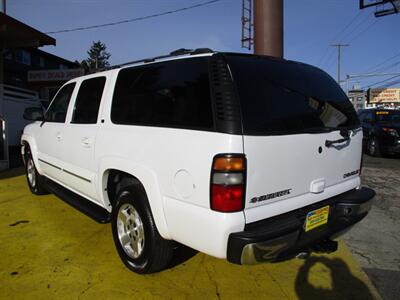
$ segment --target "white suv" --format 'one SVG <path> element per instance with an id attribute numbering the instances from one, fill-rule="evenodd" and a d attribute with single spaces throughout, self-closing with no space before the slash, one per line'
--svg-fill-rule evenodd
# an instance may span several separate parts
<path id="1" fill-rule="evenodd" d="M 312 251 L 331 252 L 338 246 L 332 239 L 367 215 L 375 191 L 360 187 L 362 132 L 353 106 L 336 82 L 320 69 L 301 63 L 261 56 L 213 52 L 206 49 L 182 50 L 166 56 L 130 63 L 102 72 L 70 80 L 61 88 L 42 118 L 39 111 L 29 109 L 25 117 L 37 120 L 25 128 L 22 138 L 22 152 L 25 162 L 29 187 L 34 194 L 41 194 L 50 191 L 99 222 L 111 222 L 114 241 L 120 257 L 127 267 L 138 273 L 156 272 L 167 267 L 174 249 L 174 241 L 219 258 L 238 264 L 250 264 L 287 259 Z"/>

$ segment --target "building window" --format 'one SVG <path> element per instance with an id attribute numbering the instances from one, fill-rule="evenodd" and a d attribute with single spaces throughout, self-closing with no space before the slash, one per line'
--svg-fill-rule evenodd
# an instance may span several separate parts
<path id="1" fill-rule="evenodd" d="M 67 66 L 63 64 L 59 64 L 59 69 L 62 70 L 68 69 L 68 67 Z"/>
<path id="2" fill-rule="evenodd" d="M 354 98 L 353 97 L 349 97 L 349 99 L 352 103 L 354 100 Z"/>
<path id="3" fill-rule="evenodd" d="M 44 66 L 45 68 L 45 61 L 43 57 L 39 57 L 39 66 L 43 68 Z"/>
<path id="4" fill-rule="evenodd" d="M 357 97 L 357 101 L 363 101 L 363 97 Z"/>
<path id="5" fill-rule="evenodd" d="M 19 49 L 15 51 L 15 61 L 28 65 L 31 65 L 31 53 L 25 50 L 24 50 Z"/>

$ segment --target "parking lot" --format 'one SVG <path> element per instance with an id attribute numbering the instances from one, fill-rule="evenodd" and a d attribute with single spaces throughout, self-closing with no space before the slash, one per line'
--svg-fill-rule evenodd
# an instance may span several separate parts
<path id="1" fill-rule="evenodd" d="M 199 298 L 222 299 L 227 298 L 306 299 L 376 299 L 380 297 L 366 274 L 378 288 L 383 299 L 397 299 L 400 265 L 398 250 L 400 246 L 398 235 L 400 225 L 398 213 L 400 208 L 398 197 L 399 189 L 400 161 L 395 158 L 374 158 L 364 156 L 363 183 L 377 190 L 377 196 L 370 215 L 345 236 L 339 247 L 339 251 L 330 255 L 313 255 L 307 260 L 293 260 L 281 263 L 252 266 L 237 266 L 183 247 L 176 248 L 173 263 L 168 270 L 157 274 L 142 276 L 129 272 L 120 261 L 114 248 L 109 225 L 99 225 L 52 195 L 38 197 L 30 194 L 26 184 L 22 169 L 15 169 L 1 174 L 0 185 L 0 251 L 2 258 L 0 265 L 0 298 L 24 299 L 29 298 L 63 298 L 68 299 L 101 297 L 105 299 L 116 298 Z"/>
<path id="2" fill-rule="evenodd" d="M 362 171 L 362 180 L 363 184 L 374 189 L 377 194 L 374 201 L 373 207 L 368 217 L 354 227 L 344 238 L 347 245 L 354 256 L 377 288 L 384 299 L 398 299 L 400 292 L 400 257 L 399 253 L 400 245 L 400 159 L 396 157 L 375 158 L 364 154 L 364 165 Z"/>

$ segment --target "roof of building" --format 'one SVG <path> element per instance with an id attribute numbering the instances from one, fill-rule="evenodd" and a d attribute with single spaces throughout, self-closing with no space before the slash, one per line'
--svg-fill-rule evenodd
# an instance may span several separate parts
<path id="1" fill-rule="evenodd" d="M 46 45 L 56 45 L 56 40 L 53 38 L 13 18 L 1 12 L 0 13 L 0 48 L 11 48 L 34 47 L 38 47 Z"/>
<path id="2" fill-rule="evenodd" d="M 79 63 L 74 62 L 58 56 L 42 50 L 38 49 L 34 49 L 33 52 L 40 54 L 42 56 L 46 57 L 51 58 L 59 62 L 64 64 L 69 67 L 80 67 Z"/>

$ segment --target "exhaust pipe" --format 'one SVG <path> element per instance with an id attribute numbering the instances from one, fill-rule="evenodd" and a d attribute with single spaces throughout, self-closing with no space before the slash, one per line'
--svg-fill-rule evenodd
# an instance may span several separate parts
<path id="1" fill-rule="evenodd" d="M 338 242 L 336 241 L 329 240 L 325 240 L 317 244 L 312 247 L 312 251 L 318 253 L 331 253 L 337 251 L 338 247 Z"/>
<path id="2" fill-rule="evenodd" d="M 337 251 L 338 247 L 338 242 L 336 241 L 329 240 L 325 240 L 321 242 L 313 246 L 312 246 L 310 250 L 303 251 L 298 253 L 295 258 L 302 259 L 307 259 L 311 254 L 311 252 L 320 253 L 331 253 Z"/>

